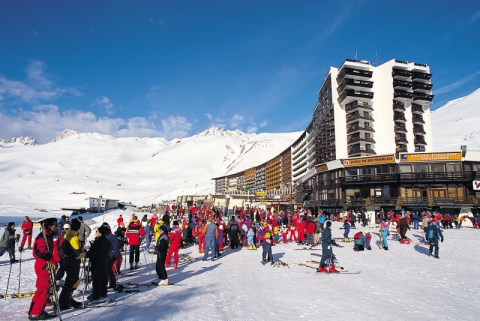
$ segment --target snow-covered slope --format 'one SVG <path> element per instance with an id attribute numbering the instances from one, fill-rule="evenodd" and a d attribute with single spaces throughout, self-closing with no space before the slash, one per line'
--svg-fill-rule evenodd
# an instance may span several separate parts
<path id="1" fill-rule="evenodd" d="M 480 150 L 480 87 L 476 91 L 464 97 L 450 101 L 438 109 L 432 112 L 432 126 L 434 146 L 434 151 L 450 151 L 459 150 L 461 145 L 467 145 L 469 150 Z"/>
<path id="2" fill-rule="evenodd" d="M 34 208 L 57 209 L 63 207 L 74 207 L 87 206 L 86 197 L 102 195 L 106 197 L 141 204 L 159 203 L 163 200 L 175 199 L 178 194 L 207 194 L 212 192 L 212 183 L 211 178 L 224 175 L 228 172 L 237 172 L 267 161 L 287 148 L 299 137 L 300 133 L 248 135 L 238 131 L 226 131 L 213 128 L 195 136 L 168 141 L 163 138 L 117 138 L 96 133 L 84 133 L 80 134 L 66 130 L 53 141 L 43 145 L 0 149 L 0 173 L 2 177 L 0 181 L 0 214 L 12 205 Z"/>
<path id="3" fill-rule="evenodd" d="M 1 139 L 0 137 L 0 146 L 5 147 L 11 147 L 27 145 L 38 145 L 37 141 L 33 137 L 29 136 L 19 136 L 21 137 L 16 137 L 5 139 Z"/>

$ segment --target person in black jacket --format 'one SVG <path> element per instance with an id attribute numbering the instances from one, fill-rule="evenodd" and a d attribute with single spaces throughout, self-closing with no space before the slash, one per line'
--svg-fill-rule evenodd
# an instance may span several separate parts
<path id="1" fill-rule="evenodd" d="M 108 233 L 108 228 L 104 226 L 100 226 L 96 231 L 94 243 L 93 241 L 90 249 L 87 253 L 87 257 L 90 258 L 92 279 L 92 294 L 88 296 L 88 300 L 97 300 L 101 297 L 107 297 L 107 285 L 108 281 L 107 272 L 109 257 L 112 247 L 111 243 L 106 236 Z"/>
<path id="2" fill-rule="evenodd" d="M 155 250 L 157 251 L 156 272 L 159 279 L 158 285 L 170 285 L 165 267 L 165 263 L 169 246 L 169 240 L 166 226 L 162 225 L 158 230 L 160 234 L 156 244 Z"/>
<path id="3" fill-rule="evenodd" d="M 19 261 L 15 259 L 15 242 L 19 240 L 19 235 L 15 235 L 15 223 L 13 222 L 9 222 L 7 228 L 5 228 L 4 233 L 1 239 L 0 240 L 0 256 L 1 256 L 6 252 L 10 253 L 9 254 L 10 259 L 10 263 L 16 263 Z"/>
<path id="4" fill-rule="evenodd" d="M 434 257 L 438 259 L 439 259 L 439 238 L 442 243 L 444 239 L 439 223 L 434 218 L 428 225 L 426 229 L 426 234 L 428 238 L 430 246 L 429 249 L 429 256 L 431 256 L 434 249 L 435 247 L 435 250 Z"/>
<path id="5" fill-rule="evenodd" d="M 239 227 L 237 222 L 236 221 L 234 216 L 232 216 L 231 220 L 228 227 L 229 229 L 230 245 L 231 249 L 238 248 L 239 241 L 238 237 Z"/>

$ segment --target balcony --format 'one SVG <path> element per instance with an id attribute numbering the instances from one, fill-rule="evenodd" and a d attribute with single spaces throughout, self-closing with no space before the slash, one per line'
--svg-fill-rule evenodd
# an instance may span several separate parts
<path id="1" fill-rule="evenodd" d="M 347 78 L 354 78 L 359 79 L 357 78 L 364 79 L 370 79 L 374 73 L 371 71 L 361 69 L 357 69 L 345 67 L 343 67 L 339 73 L 337 79 L 338 82 L 340 82 L 347 76 L 352 76 Z"/>
<path id="2" fill-rule="evenodd" d="M 346 97 L 351 97 L 369 99 L 373 99 L 374 94 L 371 92 L 360 91 L 351 89 L 346 89 L 346 90 L 342 92 L 338 99 L 340 103 L 344 101 Z"/>
<path id="3" fill-rule="evenodd" d="M 397 99 L 408 100 L 412 99 L 413 95 L 411 92 L 408 92 L 403 90 L 399 90 L 395 89 L 394 92 L 394 99 Z"/>
<path id="4" fill-rule="evenodd" d="M 356 79 L 346 78 L 340 83 L 340 84 L 337 89 L 339 93 L 343 91 L 346 87 L 349 88 L 355 87 L 368 88 L 372 88 L 373 86 L 373 82 L 371 81 L 365 81 Z"/>
<path id="5" fill-rule="evenodd" d="M 394 101 L 393 106 L 393 110 L 396 111 L 406 111 L 406 109 L 404 105 L 404 103 L 400 102 Z"/>
<path id="6" fill-rule="evenodd" d="M 401 144 L 400 144 L 396 146 L 396 151 L 397 153 L 404 152 L 408 152 L 408 150 L 406 146 Z"/>
<path id="7" fill-rule="evenodd" d="M 404 137 L 396 137 L 395 140 L 396 143 L 399 144 L 408 144 L 408 140 Z"/>
<path id="8" fill-rule="evenodd" d="M 359 109 L 363 109 L 373 111 L 373 110 L 372 106 L 365 102 L 362 102 L 354 101 L 350 103 L 345 105 L 345 111 L 348 112 L 353 111 Z"/>
<path id="9" fill-rule="evenodd" d="M 404 115 L 402 114 L 396 114 L 398 115 L 394 115 L 394 121 L 402 122 L 406 122 L 407 121 Z"/>
<path id="10" fill-rule="evenodd" d="M 419 93 L 414 93 L 413 96 L 413 100 L 416 101 L 421 101 L 432 102 L 434 95 L 425 94 Z"/>
<path id="11" fill-rule="evenodd" d="M 414 139 L 414 145 L 427 145 L 426 141 L 422 138 L 423 139 L 418 138 L 416 139 Z"/>
<path id="12" fill-rule="evenodd" d="M 426 133 L 423 128 L 415 128 L 414 126 L 413 133 L 416 135 L 423 135 L 421 134 L 425 135 Z"/>
<path id="13" fill-rule="evenodd" d="M 369 148 L 353 148 L 348 151 L 348 155 L 351 156 L 359 154 L 361 154 L 376 155 L 376 153 L 373 149 Z"/>
<path id="14" fill-rule="evenodd" d="M 355 126 L 352 125 L 347 127 L 347 134 L 350 133 L 358 132 L 360 131 L 375 132 L 375 130 L 373 128 L 373 127 L 359 125 L 355 125 Z"/>
<path id="15" fill-rule="evenodd" d="M 396 88 L 406 88 L 411 89 L 412 87 L 412 82 L 410 81 L 406 81 L 402 80 L 394 79 L 393 83 L 393 87 Z"/>
<path id="16" fill-rule="evenodd" d="M 423 117 L 413 117 L 412 120 L 413 123 L 416 124 L 414 123 L 421 124 L 425 124 L 425 120 L 424 122 Z M 417 114 L 412 114 L 415 115 Z"/>
<path id="17" fill-rule="evenodd" d="M 394 131 L 400 133 L 406 133 L 409 131 L 406 128 L 406 126 L 394 126 Z"/>
<path id="18" fill-rule="evenodd" d="M 347 143 L 348 145 L 360 142 L 364 142 L 371 143 L 375 144 L 376 143 L 374 139 L 370 137 L 350 137 L 347 141 Z"/>
<path id="19" fill-rule="evenodd" d="M 427 73 L 419 72 L 412 72 L 411 75 L 412 79 L 429 80 L 430 80 L 432 75 Z"/>
<path id="20" fill-rule="evenodd" d="M 420 145 L 415 147 L 415 152 L 425 152 L 426 150 L 424 146 Z"/>
<path id="21" fill-rule="evenodd" d="M 411 77 L 411 72 L 407 70 L 401 69 L 392 69 L 392 77 L 396 79 L 412 78 Z"/>
<path id="22" fill-rule="evenodd" d="M 413 87 L 414 92 L 415 91 L 419 90 L 424 91 L 430 91 L 432 89 L 433 85 L 433 84 L 417 82 L 414 82 L 412 87 Z"/>
<path id="23" fill-rule="evenodd" d="M 423 114 L 424 112 L 423 107 L 420 105 L 416 104 L 412 104 L 412 113 Z"/>
<path id="24" fill-rule="evenodd" d="M 374 121 L 373 117 L 372 117 L 369 115 L 361 114 L 357 114 L 353 113 L 351 114 L 347 114 L 346 118 L 347 124 L 355 121 L 360 120 Z"/>

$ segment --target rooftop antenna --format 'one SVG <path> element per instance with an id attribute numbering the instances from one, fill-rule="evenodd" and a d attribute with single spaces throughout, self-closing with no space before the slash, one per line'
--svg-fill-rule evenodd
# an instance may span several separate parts
<path id="1" fill-rule="evenodd" d="M 375 56 L 376 60 L 376 66 L 380 65 L 379 64 L 379 60 L 378 62 L 379 58 L 378 60 L 379 57 L 377 51 L 376 52 Z"/>

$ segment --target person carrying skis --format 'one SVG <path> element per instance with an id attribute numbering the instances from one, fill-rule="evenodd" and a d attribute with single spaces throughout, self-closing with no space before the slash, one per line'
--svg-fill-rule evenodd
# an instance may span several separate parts
<path id="1" fill-rule="evenodd" d="M 59 249 L 52 236 L 57 235 L 57 221 L 54 217 L 44 220 L 42 230 L 34 240 L 33 249 L 32 253 L 35 260 L 34 268 L 37 279 L 35 284 L 36 290 L 31 302 L 30 307 L 28 312 L 29 320 L 45 320 L 51 317 L 45 310 L 45 308 L 50 296 L 50 288 L 54 281 L 50 277 L 49 269 L 55 269 L 60 259 Z"/>
<path id="2" fill-rule="evenodd" d="M 434 218 L 428 225 L 426 229 L 426 233 L 429 241 L 430 246 L 429 247 L 429 256 L 431 256 L 434 249 L 435 249 L 434 256 L 435 258 L 439 259 L 439 238 L 442 243 L 444 239 L 442 232 L 440 228 L 440 224 Z"/>
<path id="3" fill-rule="evenodd" d="M 9 222 L 0 241 L 0 256 L 3 256 L 4 253 L 7 252 L 9 253 L 10 261 L 11 264 L 16 263 L 19 261 L 15 259 L 15 243 L 18 239 L 20 235 L 15 235 L 15 223 L 13 222 Z"/>
<path id="4" fill-rule="evenodd" d="M 24 222 L 22 222 L 21 227 L 23 234 L 22 240 L 18 251 L 22 252 L 25 244 L 25 242 L 28 238 L 28 249 L 31 249 L 31 244 L 33 229 L 33 222 L 29 219 L 28 215 L 24 217 Z"/>
<path id="5" fill-rule="evenodd" d="M 319 265 L 317 272 L 327 272 L 327 268 L 325 266 L 327 260 L 330 260 L 330 264 L 328 268 L 328 273 L 338 273 L 333 263 L 333 254 L 331 246 L 332 240 L 332 236 L 331 229 L 332 221 L 327 221 L 321 237 L 322 247 L 322 258 Z"/>

